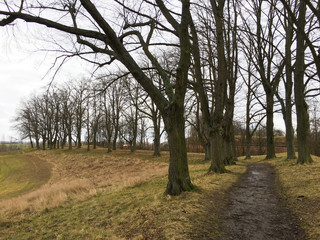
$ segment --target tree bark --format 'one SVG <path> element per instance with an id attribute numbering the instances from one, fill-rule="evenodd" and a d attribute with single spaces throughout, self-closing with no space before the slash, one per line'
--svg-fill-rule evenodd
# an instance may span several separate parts
<path id="1" fill-rule="evenodd" d="M 157 128 L 154 124 L 154 150 L 153 156 L 159 156 L 161 155 L 160 150 L 160 129 L 157 125 Z"/>
<path id="2" fill-rule="evenodd" d="M 210 137 L 209 142 L 212 156 L 211 163 L 209 170 L 215 172 L 222 173 L 226 171 L 224 164 L 225 159 L 224 144 L 223 133 L 224 135 L 223 120 L 223 112 L 224 110 L 227 92 L 227 82 L 228 78 L 227 65 L 225 55 L 224 28 L 224 21 L 223 12 L 225 1 L 223 0 L 219 0 L 217 5 L 216 1 L 211 0 L 211 4 L 216 24 L 217 51 L 218 57 L 218 76 L 217 80 L 215 84 L 215 107 L 213 115 L 213 119 L 212 128 L 209 135 Z"/>
<path id="3" fill-rule="evenodd" d="M 308 110 L 308 106 L 305 100 L 304 70 L 304 59 L 305 55 L 304 52 L 305 47 L 303 35 L 304 34 L 297 30 L 297 43 L 295 69 L 294 89 L 295 97 L 296 110 L 297 120 L 297 126 L 298 148 L 298 156 L 297 163 L 302 164 L 307 163 L 311 163 L 312 159 L 310 153 L 310 143 L 309 139 L 310 135 L 310 130 Z M 300 28 L 304 30 L 306 22 L 305 16 L 306 14 L 306 5 L 304 1 L 300 1 L 298 23 Z"/>
<path id="4" fill-rule="evenodd" d="M 169 148 L 170 154 L 170 158 L 168 182 L 166 190 L 166 193 L 172 195 L 178 195 L 184 191 L 189 191 L 194 188 L 191 182 L 189 174 L 187 159 L 187 153 L 186 142 L 184 132 L 185 131 L 184 108 L 183 104 L 176 104 L 171 105 L 167 116 L 164 120 L 166 124 L 165 126 L 168 137 Z"/>
<path id="5" fill-rule="evenodd" d="M 209 169 L 209 173 L 210 171 L 218 173 L 225 173 L 226 171 L 224 163 L 225 157 L 224 144 L 224 140 L 222 134 L 223 134 L 223 130 L 218 128 L 212 134 L 209 141 L 210 141 L 210 152 L 212 156 L 211 157 L 211 164 Z"/>
<path id="6" fill-rule="evenodd" d="M 292 96 L 293 78 L 292 74 L 291 49 L 293 35 L 293 32 L 292 21 L 290 16 L 288 13 L 288 21 L 286 31 L 286 47 L 285 51 L 286 65 L 286 79 L 285 88 L 286 100 L 285 98 L 286 104 L 285 120 L 286 132 L 286 137 L 287 155 L 287 159 L 296 159 L 294 141 L 294 131 L 292 123 Z"/>
<path id="7" fill-rule="evenodd" d="M 266 159 L 271 159 L 276 157 L 275 150 L 274 139 L 273 126 L 274 128 L 273 118 L 274 113 L 273 115 L 274 98 L 273 100 L 274 95 L 272 91 L 266 91 L 267 105 L 266 107 L 267 117 L 266 129 L 267 133 L 267 150 Z"/>

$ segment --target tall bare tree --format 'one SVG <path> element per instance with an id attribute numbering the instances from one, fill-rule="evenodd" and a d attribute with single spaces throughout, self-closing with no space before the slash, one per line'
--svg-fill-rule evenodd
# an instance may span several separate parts
<path id="1" fill-rule="evenodd" d="M 170 160 L 168 182 L 166 193 L 173 195 L 177 195 L 184 191 L 193 189 L 189 175 L 184 127 L 184 98 L 186 93 L 188 73 L 190 62 L 190 40 L 188 31 L 190 22 L 190 0 L 179 1 L 179 8 L 169 9 L 167 4 L 162 0 L 134 2 L 133 6 L 130 1 L 113 1 L 122 6 L 124 13 L 121 26 L 116 26 L 104 11 L 105 7 L 94 3 L 89 0 L 81 0 L 79 1 L 62 1 L 48 4 L 35 1 L 21 1 L 19 5 L 5 3 L 1 5 L 0 15 L 4 16 L 0 23 L 1 26 L 7 25 L 18 19 L 35 23 L 67 33 L 72 35 L 76 42 L 83 47 L 73 51 L 71 55 L 77 55 L 97 63 L 101 67 L 116 60 L 120 61 L 131 73 L 150 96 L 159 109 L 163 118 L 168 137 L 170 149 Z M 152 49 L 161 38 L 160 32 L 167 35 L 166 39 L 176 39 L 172 42 L 164 41 L 158 45 L 169 45 L 179 51 L 179 63 L 173 78 L 169 72 L 168 74 L 157 60 Z M 133 55 L 134 50 L 138 50 L 146 56 L 163 80 L 165 89 L 165 95 L 155 86 L 150 78 L 145 73 Z M 104 57 L 99 64 L 99 58 L 85 58 L 89 53 Z"/>
<path id="2" fill-rule="evenodd" d="M 297 31 L 297 36 L 296 45 L 297 43 L 296 52 L 296 57 L 294 77 L 294 89 L 295 101 L 297 116 L 297 126 L 298 148 L 298 157 L 297 162 L 301 164 L 313 162 L 310 153 L 310 127 L 308 110 L 308 106 L 305 99 L 305 85 L 304 81 L 305 69 L 305 40 L 303 36 L 305 32 Z M 299 8 L 299 15 L 297 20 L 297 24 L 301 30 L 305 29 L 306 23 L 306 4 L 304 1 L 300 1 Z"/>

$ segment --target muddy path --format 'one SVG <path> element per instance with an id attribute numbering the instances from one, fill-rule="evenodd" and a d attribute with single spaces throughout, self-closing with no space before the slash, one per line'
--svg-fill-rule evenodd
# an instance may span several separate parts
<path id="1" fill-rule="evenodd" d="M 222 218 L 223 232 L 224 230 L 227 239 L 263 240 L 270 239 L 301 240 L 306 239 L 303 230 L 299 227 L 290 213 L 284 206 L 280 199 L 277 195 L 275 189 L 275 173 L 273 167 L 265 164 L 255 164 L 257 163 L 248 165 L 248 170 L 230 190 L 229 201 L 224 211 Z"/>

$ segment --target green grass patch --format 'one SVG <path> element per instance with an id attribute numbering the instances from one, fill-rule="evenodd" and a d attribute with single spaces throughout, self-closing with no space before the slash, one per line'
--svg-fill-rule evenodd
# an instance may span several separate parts
<path id="1" fill-rule="evenodd" d="M 35 157 L 27 155 L 21 154 L 10 154 L 8 155 L 0 155 L 0 200 L 6 199 L 17 196 L 30 191 L 38 187 L 48 181 L 50 177 L 50 167 L 47 163 L 40 160 Z"/>

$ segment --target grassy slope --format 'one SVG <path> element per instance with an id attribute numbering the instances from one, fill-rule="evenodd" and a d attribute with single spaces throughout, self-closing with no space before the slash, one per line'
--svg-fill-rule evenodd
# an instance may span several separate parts
<path id="1" fill-rule="evenodd" d="M 217 214 L 223 207 L 226 202 L 226 191 L 247 168 L 241 163 L 235 166 L 228 167 L 230 172 L 222 175 L 212 174 L 206 174 L 209 164 L 199 161 L 203 156 L 195 154 L 190 154 L 190 172 L 193 183 L 197 186 L 196 191 L 183 194 L 177 197 L 169 197 L 163 195 L 167 181 L 167 177 L 155 178 L 127 188 L 110 192 L 103 192 L 90 197 L 82 201 L 70 200 L 59 207 L 44 210 L 38 213 L 34 212 L 24 212 L 22 216 L 17 216 L 10 219 L 0 220 L 0 239 L 122 239 L 188 239 L 192 237 L 213 238 L 221 239 L 221 233 L 219 229 L 219 221 Z M 152 152 L 138 152 L 130 157 L 153 161 L 168 161 L 168 155 L 158 158 L 151 157 Z M 123 158 L 127 158 L 130 154 L 119 152 L 119 161 Z M 93 151 L 87 154 L 98 154 Z"/>
<path id="2" fill-rule="evenodd" d="M 33 156 L 17 153 L 13 153 L 15 154 L 0 155 L 0 200 L 9 198 L 17 196 L 30 191 L 37 188 L 41 185 L 48 181 L 50 177 L 50 165 Z"/>

